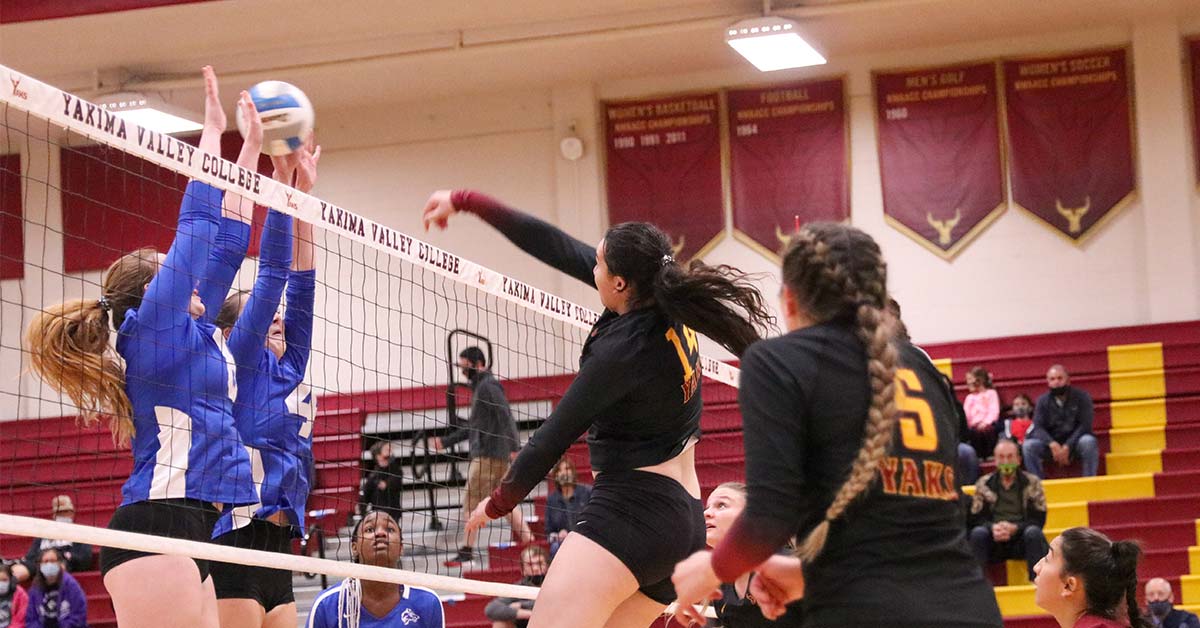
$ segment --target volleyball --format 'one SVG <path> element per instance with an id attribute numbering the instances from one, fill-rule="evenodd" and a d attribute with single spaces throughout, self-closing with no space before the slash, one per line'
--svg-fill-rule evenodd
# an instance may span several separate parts
<path id="1" fill-rule="evenodd" d="M 304 92 L 292 84 L 281 81 L 263 81 L 251 87 L 248 91 L 262 119 L 263 133 L 262 153 L 277 156 L 290 153 L 301 147 L 314 126 L 315 115 L 311 104 Z M 237 116 L 237 126 L 244 138 L 246 133 L 246 123 L 239 109 Z"/>

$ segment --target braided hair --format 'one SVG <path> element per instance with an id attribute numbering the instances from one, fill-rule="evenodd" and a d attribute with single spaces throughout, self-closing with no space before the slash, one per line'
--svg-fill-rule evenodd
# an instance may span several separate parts
<path id="1" fill-rule="evenodd" d="M 839 319 L 854 320 L 857 326 L 856 334 L 865 347 L 869 382 L 872 397 L 866 420 L 861 447 L 854 460 L 848 476 L 825 511 L 823 519 L 800 543 L 796 555 L 809 562 L 820 554 L 827 540 L 831 523 L 843 515 L 848 506 L 874 483 L 879 464 L 890 446 L 896 419 L 894 384 L 898 353 L 892 341 L 896 333 L 895 317 L 886 315 L 885 310 L 890 300 L 887 290 L 886 264 L 878 244 L 864 231 L 838 223 L 811 223 L 800 230 L 790 241 L 785 250 L 782 269 L 784 282 L 807 315 L 817 323 Z"/>

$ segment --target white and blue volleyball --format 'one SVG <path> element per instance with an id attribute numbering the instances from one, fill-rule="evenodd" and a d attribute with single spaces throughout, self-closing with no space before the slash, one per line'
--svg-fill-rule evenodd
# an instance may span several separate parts
<path id="1" fill-rule="evenodd" d="M 277 156 L 289 154 L 302 146 L 314 127 L 315 114 L 311 104 L 304 92 L 292 84 L 281 81 L 264 81 L 253 86 L 248 91 L 261 117 L 263 129 L 263 140 L 262 153 Z M 246 133 L 246 124 L 239 108 L 237 115 L 237 126 L 244 138 Z"/>

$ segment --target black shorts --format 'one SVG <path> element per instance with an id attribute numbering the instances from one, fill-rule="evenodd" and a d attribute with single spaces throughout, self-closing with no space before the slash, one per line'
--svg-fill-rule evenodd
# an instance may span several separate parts
<path id="1" fill-rule="evenodd" d="M 597 543 L 616 557 L 630 570 L 637 580 L 640 592 L 659 603 L 668 604 L 677 598 L 670 578 L 677 563 L 705 546 L 705 528 L 702 503 L 691 495 L 675 480 L 656 473 L 641 471 L 602 472 L 597 476 L 591 498 L 580 514 L 576 532 Z"/>
<path id="2" fill-rule="evenodd" d="M 204 542 L 210 542 L 213 528 L 220 514 L 211 503 L 187 498 L 142 501 L 122 506 L 116 510 L 108 525 L 110 529 Z M 121 564 L 143 557 L 157 555 L 152 553 L 118 548 L 102 547 L 100 554 L 100 569 L 102 576 Z M 200 573 L 200 578 L 203 582 L 210 574 L 209 560 L 193 559 Z"/>
<path id="3" fill-rule="evenodd" d="M 273 608 L 295 602 L 292 581 L 292 571 L 218 562 L 213 561 L 211 567 L 217 599 L 251 599 L 257 601 L 269 613 Z M 252 519 L 250 524 L 217 537 L 214 542 L 222 545 L 288 554 L 292 553 L 291 526 L 282 526 L 260 519 Z"/>

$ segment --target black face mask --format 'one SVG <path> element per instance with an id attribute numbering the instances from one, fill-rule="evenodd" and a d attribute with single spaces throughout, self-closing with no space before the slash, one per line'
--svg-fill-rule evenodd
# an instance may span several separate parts
<path id="1" fill-rule="evenodd" d="M 528 576 L 527 579 L 533 586 L 538 586 L 540 587 L 543 583 L 545 577 L 544 575 Z"/>
<path id="2" fill-rule="evenodd" d="M 1056 396 L 1063 396 L 1067 393 L 1068 386 L 1064 385 L 1059 387 L 1049 387 L 1049 391 Z"/>
<path id="3" fill-rule="evenodd" d="M 468 367 L 460 370 L 466 378 L 470 381 L 474 381 L 474 380 L 478 373 L 478 369 L 474 367 Z"/>
<path id="4" fill-rule="evenodd" d="M 1147 604 L 1149 612 L 1156 617 L 1163 618 L 1167 616 L 1172 611 L 1172 602 L 1165 600 L 1152 602 Z"/>

